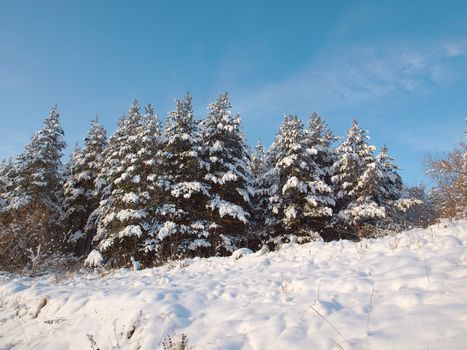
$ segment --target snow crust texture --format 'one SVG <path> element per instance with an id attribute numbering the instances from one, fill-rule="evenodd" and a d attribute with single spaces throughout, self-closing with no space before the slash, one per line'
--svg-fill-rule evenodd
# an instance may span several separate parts
<path id="1" fill-rule="evenodd" d="M 363 240 L 359 242 L 339 241 L 329 243 L 313 242 L 303 245 L 287 244 L 278 252 L 261 251 L 253 254 L 242 254 L 241 258 L 215 258 L 182 260 L 162 267 L 138 271 L 120 270 L 102 274 L 95 272 L 64 277 L 50 275 L 33 278 L 0 275 L 0 349 L 91 349 L 93 340 L 99 349 L 162 349 L 162 340 L 168 335 L 176 338 L 185 333 L 191 349 L 465 349 L 467 329 L 467 220 L 454 223 L 446 222 L 424 229 L 416 229 L 380 239 Z"/>

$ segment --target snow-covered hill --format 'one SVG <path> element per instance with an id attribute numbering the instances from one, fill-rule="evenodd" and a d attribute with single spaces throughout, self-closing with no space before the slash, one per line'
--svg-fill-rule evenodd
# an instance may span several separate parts
<path id="1" fill-rule="evenodd" d="M 375 240 L 368 240 L 357 243 L 346 241 L 327 243 L 316 242 L 303 245 L 289 245 L 277 252 L 247 255 L 236 260 L 232 257 L 188 260 L 157 268 L 135 272 L 120 270 L 106 274 L 92 273 L 63 278 L 51 275 L 38 278 L 14 278 L 4 275 L 0 276 L 0 349 L 157 349 L 162 347 L 161 341 L 169 334 L 174 340 L 185 334 L 192 349 L 463 349 L 467 349 L 467 220 L 453 224 L 448 222 L 424 230 L 418 229 Z"/>

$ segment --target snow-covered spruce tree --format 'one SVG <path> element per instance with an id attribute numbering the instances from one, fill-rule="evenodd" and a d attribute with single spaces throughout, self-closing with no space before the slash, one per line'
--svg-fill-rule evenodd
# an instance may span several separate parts
<path id="1" fill-rule="evenodd" d="M 377 184 L 374 191 L 375 201 L 381 206 L 385 208 L 386 215 L 385 220 L 380 221 L 378 224 L 379 227 L 397 230 L 404 228 L 405 212 L 416 206 L 424 205 L 422 201 L 414 197 L 407 196 L 403 196 L 403 186 L 402 179 L 398 172 L 399 168 L 395 163 L 393 158 L 389 156 L 387 146 L 383 145 L 379 153 L 376 158 L 376 164 L 373 171 Z"/>
<path id="2" fill-rule="evenodd" d="M 89 253 L 92 239 L 95 234 L 95 231 L 85 229 L 89 217 L 93 211 L 97 209 L 99 202 L 98 194 L 95 186 L 95 182 L 101 170 L 104 159 L 103 154 L 107 142 L 105 129 L 99 123 L 97 118 L 92 121 L 87 135 L 84 139 L 84 146 L 83 150 L 76 148 L 73 152 L 68 167 L 68 175 L 64 185 L 64 201 L 63 205 L 64 215 L 63 219 L 67 233 L 67 241 L 71 250 L 75 252 L 79 257 Z"/>
<path id="3" fill-rule="evenodd" d="M 97 249 L 92 251 L 85 262 L 91 266 L 103 261 L 107 266 L 114 267 L 132 266 L 136 268 L 150 266 L 154 263 L 154 249 L 153 244 L 156 224 L 152 215 L 155 199 L 155 192 L 153 184 L 149 179 L 153 179 L 156 169 L 154 158 L 157 153 L 160 135 L 157 122 L 154 116 L 148 115 L 144 117 L 140 114 L 140 108 L 136 100 L 129 110 L 128 115 L 121 118 L 117 129 L 110 139 L 104 153 L 104 161 L 102 171 L 97 181 L 105 186 L 100 192 L 102 197 L 97 213 L 97 233 L 94 239 Z"/>
<path id="4" fill-rule="evenodd" d="M 264 146 L 261 141 L 258 141 L 256 147 L 255 145 L 255 150 L 251 156 L 250 166 L 251 170 L 253 176 L 256 177 L 260 175 L 264 172 L 265 168 L 266 158 L 266 151 Z"/>
<path id="5" fill-rule="evenodd" d="M 0 166 L 0 253 L 4 250 L 4 245 L 3 240 L 7 237 L 8 231 L 8 209 L 7 211 L 8 203 L 8 197 L 13 188 L 14 170 L 13 158 L 7 160 L 3 160 Z M 2 264 L 0 261 L 0 265 Z"/>
<path id="6" fill-rule="evenodd" d="M 12 189 L 13 175 L 14 167 L 13 160 L 11 158 L 7 160 L 3 160 L 0 166 L 0 218 L 7 205 L 7 198 L 9 193 Z M 1 226 L 1 219 L 0 224 Z"/>
<path id="7" fill-rule="evenodd" d="M 393 159 L 389 156 L 387 147 L 383 146 L 380 152 L 376 157 L 374 162 L 369 164 L 359 184 L 356 189 L 356 193 L 365 194 L 379 206 L 384 208 L 385 213 L 384 217 L 375 222 L 375 226 L 382 229 L 390 229 L 397 230 L 401 228 L 402 220 L 402 213 L 408 210 L 412 206 L 420 203 L 418 200 L 409 198 L 401 198 L 402 192 L 402 180 L 400 176 L 397 172 L 398 168 Z"/>
<path id="8" fill-rule="evenodd" d="M 259 140 L 251 157 L 250 167 L 252 174 L 252 184 L 250 185 L 252 194 L 251 198 L 253 218 L 252 216 L 250 228 L 258 237 L 261 241 L 266 242 L 268 239 L 268 234 L 265 223 L 268 215 L 268 198 L 269 200 L 268 190 L 271 186 L 266 177 L 271 167 L 269 162 L 267 153 L 262 143 Z"/>
<path id="9" fill-rule="evenodd" d="M 331 195 L 332 191 L 323 179 L 323 174 L 313 158 L 316 152 L 313 148 L 309 147 L 302 122 L 295 116 L 287 116 L 281 125 L 270 151 L 271 163 L 272 167 L 267 176 L 276 180 L 269 180 L 272 185 L 269 191 L 270 218 L 267 223 L 270 227 L 270 232 L 277 242 L 292 239 L 298 236 L 299 243 L 318 238 L 322 218 L 331 216 L 334 203 Z"/>
<path id="10" fill-rule="evenodd" d="M 438 214 L 436 210 L 430 194 L 426 191 L 426 187 L 422 184 L 411 187 L 403 187 L 401 197 L 398 201 L 402 202 L 406 200 L 410 202 L 411 205 L 401 212 L 398 217 L 398 223 L 402 223 L 402 228 L 407 229 L 415 227 L 423 227 L 425 228 L 432 224 L 434 224 L 436 219 L 438 218 Z"/>
<path id="11" fill-rule="evenodd" d="M 309 164 L 313 179 L 318 183 L 328 186 L 321 191 L 317 191 L 319 198 L 320 206 L 326 208 L 333 209 L 335 205 L 335 198 L 334 198 L 332 178 L 333 172 L 333 163 L 337 160 L 336 153 L 332 145 L 337 139 L 322 118 L 318 114 L 314 112 L 309 119 L 307 128 L 305 130 L 305 141 L 307 152 L 310 158 Z M 333 231 L 330 225 L 331 215 L 322 215 L 314 218 L 314 229 L 319 232 L 322 237 L 326 240 L 331 240 Z M 330 213 L 328 209 L 326 213 Z"/>
<path id="12" fill-rule="evenodd" d="M 250 194 L 248 186 L 251 182 L 251 172 L 249 166 L 249 155 L 240 124 L 240 116 L 232 117 L 230 110 L 230 103 L 228 94 L 224 93 L 213 103 L 208 106 L 208 115 L 201 123 L 201 130 L 200 143 L 202 147 L 201 155 L 205 172 L 204 178 L 211 187 L 210 192 L 211 198 L 207 205 L 206 218 L 212 223 L 209 228 L 209 240 L 217 255 L 226 255 L 238 248 L 247 246 L 251 242 L 248 230 L 251 209 Z"/>
<path id="13" fill-rule="evenodd" d="M 159 157 L 161 165 L 161 175 L 159 179 L 159 185 L 163 192 L 163 204 L 158 208 L 157 215 L 163 223 L 157 234 L 158 244 L 158 256 L 161 262 L 171 259 L 194 256 L 211 256 L 213 250 L 208 238 L 210 224 L 205 216 L 206 206 L 209 200 L 209 184 L 203 178 L 203 171 L 201 167 L 199 140 L 197 129 L 197 122 L 193 119 L 192 98 L 188 93 L 183 100 L 176 100 L 175 110 L 169 113 L 165 131 L 165 138 L 163 147 Z"/>
<path id="14" fill-rule="evenodd" d="M 387 146 L 383 145 L 380 152 L 376 158 L 376 169 L 378 169 L 378 173 L 379 181 L 375 191 L 377 201 L 383 205 L 387 203 L 395 201 L 401 197 L 402 187 L 402 180 L 397 171 L 399 168 L 394 162 L 393 158 L 389 156 Z"/>
<path id="15" fill-rule="evenodd" d="M 65 146 L 63 129 L 60 124 L 58 110 L 54 107 L 44 122 L 44 127 L 35 133 L 23 152 L 15 160 L 14 169 L 10 169 L 13 175 L 11 189 L 6 195 L 6 204 L 2 218 L 3 226 L 7 229 L 2 234 L 2 239 L 0 245 L 1 256 L 0 269 L 10 271 L 38 264 L 45 258 L 60 254 L 63 247 L 63 228 L 61 222 L 61 207 L 63 198 L 62 167 L 61 159 L 63 150 Z"/>
<path id="16" fill-rule="evenodd" d="M 385 208 L 381 206 L 377 198 L 380 181 L 379 167 L 373 155 L 375 147 L 367 143 L 368 138 L 367 132 L 361 128 L 356 120 L 352 120 L 352 127 L 348 130 L 346 139 L 337 147 L 338 159 L 334 164 L 334 170 L 333 181 L 337 191 L 336 195 L 337 203 L 336 207 L 338 214 L 335 218 L 335 228 L 338 232 L 340 236 L 358 237 L 359 238 L 373 233 L 374 227 L 379 220 L 383 220 L 386 216 Z"/>

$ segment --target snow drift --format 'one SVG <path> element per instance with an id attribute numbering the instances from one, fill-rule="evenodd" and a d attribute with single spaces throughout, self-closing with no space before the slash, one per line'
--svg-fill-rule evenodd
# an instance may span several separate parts
<path id="1" fill-rule="evenodd" d="M 201 349 L 465 349 L 467 328 L 467 253 L 467 219 L 456 223 L 444 222 L 425 229 L 417 229 L 378 239 L 364 240 L 360 242 L 340 241 L 328 243 L 314 242 L 302 245 L 287 244 L 278 252 L 263 251 L 253 254 L 238 254 L 229 258 L 192 259 L 171 263 L 163 267 L 137 271 L 119 270 L 109 273 L 90 272 L 66 277 L 50 275 L 33 278 L 0 275 L 0 349 L 158 349 L 167 335 L 177 340 L 182 333 L 187 336 L 189 348 Z"/>

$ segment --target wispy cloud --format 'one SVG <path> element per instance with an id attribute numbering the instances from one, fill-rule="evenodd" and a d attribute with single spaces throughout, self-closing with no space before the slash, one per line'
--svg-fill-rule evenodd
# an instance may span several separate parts
<path id="1" fill-rule="evenodd" d="M 430 94 L 467 76 L 467 40 L 463 38 L 413 42 L 402 42 L 374 43 L 363 45 L 355 45 L 339 48 L 325 49 L 302 70 L 282 80 L 273 82 L 256 88 L 238 92 L 236 98 L 239 109 L 251 115 L 265 116 L 270 113 L 290 109 L 291 105 L 298 109 L 310 105 L 321 110 L 330 110 L 374 102 L 384 97 L 405 94 Z"/>

